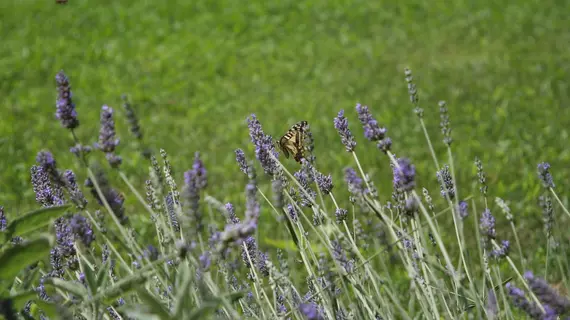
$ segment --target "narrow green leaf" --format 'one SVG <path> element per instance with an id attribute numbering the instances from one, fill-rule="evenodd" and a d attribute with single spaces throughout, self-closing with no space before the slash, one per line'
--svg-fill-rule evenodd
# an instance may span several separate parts
<path id="1" fill-rule="evenodd" d="M 174 310 L 174 317 L 178 319 L 182 317 L 183 307 L 184 305 L 188 305 L 185 300 L 189 297 L 190 281 L 190 272 L 188 264 L 183 263 L 179 268 L 177 277 L 176 282 L 177 282 L 176 289 L 175 303 Z"/>
<path id="2" fill-rule="evenodd" d="M 220 297 L 211 298 L 205 301 L 201 304 L 199 308 L 193 310 L 188 319 L 201 319 L 209 312 L 217 308 L 221 305 L 224 300 L 229 301 L 227 302 L 232 303 L 242 298 L 247 293 L 244 291 L 239 291 Z"/>
<path id="3" fill-rule="evenodd" d="M 29 300 L 31 300 L 37 298 L 37 293 L 33 290 L 27 290 L 29 291 L 19 292 L 8 297 L 4 297 L 0 298 L 1 299 L 11 299 L 13 303 L 13 306 L 15 310 L 21 310 Z"/>
<path id="4" fill-rule="evenodd" d="M 52 220 L 62 216 L 71 205 L 67 204 L 67 205 L 58 206 L 56 207 L 42 208 L 23 215 L 13 220 L 8 226 L 6 230 L 6 237 L 10 238 L 27 234 L 40 228 L 47 226 Z"/>
<path id="5" fill-rule="evenodd" d="M 294 228 L 290 220 L 289 221 L 289 217 L 285 216 L 284 219 L 286 223 L 287 228 L 297 249 L 300 249 L 299 245 L 299 241 Z M 289 214 L 283 211 L 282 211 L 282 214 L 286 215 Z"/>
<path id="6" fill-rule="evenodd" d="M 96 296 L 92 299 L 95 301 L 102 299 L 107 303 L 111 303 L 122 295 L 136 289 L 138 286 L 142 285 L 146 282 L 147 276 L 140 273 L 135 273 L 119 281 L 112 286 L 96 294 Z"/>
<path id="7" fill-rule="evenodd" d="M 71 293 L 77 298 L 83 301 L 87 299 L 88 293 L 86 288 L 81 284 L 68 281 L 58 278 L 46 278 L 44 281 L 44 285 L 49 285 L 59 289 L 67 293 Z"/>
<path id="8" fill-rule="evenodd" d="M 236 292 L 230 293 L 222 297 L 230 303 L 233 303 L 244 297 L 247 293 L 246 291 L 240 291 Z M 220 297 L 219 299 L 221 299 Z"/>
<path id="9" fill-rule="evenodd" d="M 85 260 L 84 256 L 81 260 L 80 258 L 81 267 L 86 279 L 88 289 L 92 297 L 98 290 L 97 283 L 95 276 L 94 270 L 91 269 L 89 265 Z"/>
<path id="10" fill-rule="evenodd" d="M 109 276 L 109 269 L 110 263 L 107 261 L 102 265 L 98 271 L 97 276 L 97 284 L 96 284 L 98 289 L 100 288 L 102 289 L 106 287 L 108 282 Z"/>
<path id="11" fill-rule="evenodd" d="M 34 268 L 28 272 L 26 274 L 22 282 L 21 288 L 26 289 L 30 288 L 34 283 L 36 283 L 40 276 L 39 272 L 40 268 L 36 267 Z"/>
<path id="12" fill-rule="evenodd" d="M 267 245 L 284 250 L 289 251 L 299 251 L 298 247 L 295 242 L 291 240 L 287 240 L 273 239 L 265 237 L 263 242 L 268 244 Z"/>
<path id="13" fill-rule="evenodd" d="M 192 320 L 196 320 L 203 319 L 207 314 L 219 306 L 219 302 L 206 302 L 200 305 L 200 307 L 193 310 L 190 315 L 187 319 Z"/>
<path id="14" fill-rule="evenodd" d="M 56 305 L 39 299 L 36 299 L 34 302 L 43 312 L 49 319 L 58 319 L 59 317 L 59 313 L 58 313 Z"/>
<path id="15" fill-rule="evenodd" d="M 151 313 L 147 311 L 147 306 L 141 305 L 138 305 L 134 306 L 125 306 L 118 309 L 118 311 L 122 312 L 131 317 L 135 319 L 139 319 L 160 320 L 170 320 L 170 318 L 169 317 L 165 318 L 161 318 L 161 317 L 155 314 Z"/>
<path id="16" fill-rule="evenodd" d="M 137 292 L 138 297 L 140 298 L 147 308 L 148 312 L 149 312 L 155 315 L 160 319 L 170 319 L 170 316 L 167 310 L 160 300 L 148 292 L 146 289 L 142 288 L 141 290 Z"/>
<path id="17" fill-rule="evenodd" d="M 30 241 L 4 248 L 0 253 L 0 279 L 7 280 L 13 280 L 18 273 L 29 265 L 45 257 L 49 254 L 50 250 L 53 245 L 53 237 L 46 234 L 43 234 L 36 238 Z"/>

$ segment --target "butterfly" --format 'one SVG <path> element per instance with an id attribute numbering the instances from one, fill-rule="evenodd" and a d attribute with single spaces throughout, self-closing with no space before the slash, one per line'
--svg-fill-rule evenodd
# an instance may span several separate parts
<path id="1" fill-rule="evenodd" d="M 277 142 L 279 146 L 286 158 L 289 158 L 289 154 L 293 155 L 295 160 L 300 163 L 302 158 L 304 158 L 304 143 L 305 134 L 308 129 L 308 121 L 300 121 L 291 127 Z"/>

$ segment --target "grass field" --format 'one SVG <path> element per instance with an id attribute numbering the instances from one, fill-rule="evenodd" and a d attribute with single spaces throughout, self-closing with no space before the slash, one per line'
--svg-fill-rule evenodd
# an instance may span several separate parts
<path id="1" fill-rule="evenodd" d="M 120 94 L 128 94 L 138 110 L 147 143 L 155 150 L 163 148 L 171 153 L 174 166 L 182 170 L 190 166 L 194 151 L 200 151 L 214 181 L 224 182 L 222 192 L 229 197 L 241 188 L 242 181 L 226 180 L 227 176 L 236 172 L 233 149 L 247 146 L 246 116 L 256 113 L 269 133 L 278 137 L 296 121 L 306 119 L 317 137 L 316 150 L 322 170 L 332 172 L 337 181 L 341 176 L 341 167 L 348 161 L 331 122 L 340 108 L 355 116 L 354 105 L 358 102 L 369 106 L 394 141 L 395 153 L 402 149 L 414 162 L 423 181 L 434 180 L 434 166 L 408 99 L 403 70 L 406 66 L 413 70 L 431 136 L 439 138 L 438 100 L 446 100 L 450 109 L 459 180 L 469 184 L 474 171 L 473 158 L 478 155 L 485 163 L 495 195 L 519 199 L 513 204 L 517 212 L 528 210 L 537 192 L 534 182 L 537 162 L 549 160 L 558 179 L 565 182 L 570 176 L 567 164 L 570 154 L 565 142 L 570 122 L 564 115 L 569 102 L 568 87 L 570 32 L 565 18 L 569 3 L 528 1 L 501 6 L 490 1 L 466 2 L 423 2 L 315 1 L 249 2 L 238 5 L 231 1 L 158 2 L 146 1 L 99 1 L 96 7 L 86 1 L 73 0 L 65 7 L 48 1 L 7 1 L 0 4 L 2 44 L 0 51 L 1 136 L 0 203 L 16 214 L 35 207 L 28 172 L 39 148 L 51 149 L 64 167 L 75 167 L 66 153 L 71 143 L 55 119 L 55 75 L 61 68 L 69 76 L 81 123 L 78 134 L 85 144 L 97 140 L 99 109 L 105 103 L 122 112 Z M 133 151 L 126 124 L 117 120 L 125 171 L 130 174 L 145 172 L 146 166 Z M 379 178 L 391 171 L 376 153 L 360 155 Z M 351 128 L 360 136 L 356 121 Z M 568 189 L 560 184 L 561 195 Z M 439 143 L 435 151 L 444 152 Z"/>
<path id="2" fill-rule="evenodd" d="M 523 245 L 544 237 L 535 230 L 541 227 L 542 212 L 536 201 L 542 189 L 536 174 L 538 162 L 549 161 L 561 203 L 568 206 L 570 150 L 567 145 L 570 123 L 567 110 L 570 105 L 570 24 L 567 19 L 570 1 L 522 1 L 509 4 L 490 1 L 339 1 L 207 1 L 101 1 L 71 0 L 64 6 L 51 1 L 22 0 L 0 2 L 0 154 L 0 204 L 11 218 L 38 207 L 30 181 L 30 169 L 39 150 L 48 149 L 55 155 L 59 168 L 73 168 L 82 183 L 88 175 L 68 150 L 74 144 L 71 134 L 55 119 L 56 73 L 63 69 L 69 78 L 80 122 L 76 134 L 85 145 L 98 141 L 100 107 L 105 104 L 115 108 L 122 170 L 142 194 L 149 164 L 138 152 L 125 119 L 121 96 L 127 93 L 139 116 L 145 143 L 158 156 L 158 149 L 167 150 L 178 182 L 182 184 L 183 172 L 191 168 L 195 152 L 199 152 L 208 171 L 209 187 L 206 192 L 221 201 L 244 205 L 243 191 L 248 179 L 238 171 L 234 150 L 241 147 L 252 160 L 255 150 L 249 139 L 246 118 L 254 112 L 268 134 L 277 139 L 298 120 L 308 120 L 315 139 L 315 152 L 319 171 L 332 174 L 337 200 L 346 208 L 348 200 L 343 168 L 355 165 L 352 156 L 346 152 L 332 123 L 339 110 L 344 109 L 357 142 L 356 152 L 366 172 L 370 174 L 383 201 L 391 199 L 393 173 L 386 156 L 365 139 L 355 109 L 357 102 L 368 106 L 393 141 L 392 151 L 399 157 L 408 157 L 417 168 L 418 193 L 424 185 L 433 192 L 439 189 L 432 156 L 409 97 L 403 70 L 407 67 L 412 69 L 429 135 L 441 164 L 447 163 L 447 151 L 440 132 L 439 100 L 446 100 L 451 121 L 455 175 L 462 191 L 461 198 L 479 195 L 474 160 L 478 156 L 484 165 L 493 209 L 495 196 L 509 201 Z M 115 185 L 126 194 L 128 215 L 146 214 L 117 174 L 109 176 Z M 262 215 L 259 232 L 271 238 L 275 221 L 269 214 Z M 260 189 L 270 190 L 268 179 L 259 171 Z M 102 153 L 94 152 L 91 158 L 107 166 Z M 300 166 L 291 159 L 285 163 L 292 172 Z M 509 228 L 504 219 L 498 219 L 503 228 Z"/>

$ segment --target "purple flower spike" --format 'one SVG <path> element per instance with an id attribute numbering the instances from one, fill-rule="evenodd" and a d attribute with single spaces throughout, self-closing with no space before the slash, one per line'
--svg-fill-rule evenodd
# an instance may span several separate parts
<path id="1" fill-rule="evenodd" d="M 552 176 L 549 171 L 550 167 L 550 163 L 544 162 L 539 164 L 538 165 L 538 174 L 539 178 L 542 182 L 543 186 L 546 188 L 554 188 L 555 186 Z"/>
<path id="2" fill-rule="evenodd" d="M 56 102 L 56 109 L 57 107 L 56 115 L 57 119 L 59 119 L 63 127 L 69 129 L 73 129 L 79 126 L 79 121 L 77 118 L 77 113 L 75 109 L 75 105 L 72 101 L 72 97 L 71 88 L 67 76 L 61 70 L 55 77 L 57 85 L 58 95 Z"/>
<path id="3" fill-rule="evenodd" d="M 241 223 L 240 222 L 240 220 L 236 215 L 234 207 L 231 203 L 228 202 L 225 206 L 225 208 L 228 214 L 228 223 L 235 224 Z"/>
<path id="4" fill-rule="evenodd" d="M 245 174 L 247 174 L 247 167 L 248 167 L 244 151 L 241 149 L 236 149 L 235 152 L 236 156 L 236 160 L 241 171 Z"/>
<path id="5" fill-rule="evenodd" d="M 158 259 L 159 255 L 159 252 L 157 248 L 152 245 L 148 245 L 144 252 L 145 256 L 147 256 L 150 261 L 154 261 Z"/>
<path id="6" fill-rule="evenodd" d="M 441 170 L 436 173 L 436 176 L 440 185 L 440 191 L 441 195 L 445 198 L 447 195 L 451 201 L 452 199 L 453 201 L 455 194 L 454 183 L 451 174 L 450 170 L 448 165 L 445 165 Z"/>
<path id="7" fill-rule="evenodd" d="M 411 164 L 410 160 L 406 158 L 401 158 L 397 160 L 397 167 L 395 164 L 393 167 L 393 173 L 394 177 L 393 184 L 396 189 L 400 189 L 404 191 L 412 191 L 415 186 L 415 166 Z"/>
<path id="8" fill-rule="evenodd" d="M 114 153 L 116 148 L 119 143 L 119 139 L 116 138 L 115 123 L 113 119 L 113 114 L 114 112 L 112 108 L 106 105 L 103 105 L 101 110 L 100 119 L 100 123 L 99 140 L 94 146 L 106 154 L 106 158 L 111 166 L 111 167 L 118 168 L 122 162 L 122 158 Z"/>
<path id="9" fill-rule="evenodd" d="M 180 230 L 180 225 L 178 221 L 179 220 L 175 208 L 175 200 L 171 191 L 165 197 L 166 209 L 168 210 L 166 210 L 170 219 L 171 225 L 174 232 L 179 232 Z"/>
<path id="10" fill-rule="evenodd" d="M 200 189 L 204 189 L 207 185 L 207 172 L 201 159 L 200 158 L 199 152 L 195 152 L 195 157 L 192 168 L 196 181 L 197 187 Z"/>
<path id="11" fill-rule="evenodd" d="M 87 201 L 81 190 L 80 190 L 76 180 L 76 177 L 72 170 L 66 170 L 64 173 L 64 177 L 67 183 L 68 190 L 71 198 L 76 204 L 79 208 L 84 208 L 87 203 Z"/>
<path id="12" fill-rule="evenodd" d="M 539 277 L 535 277 L 531 271 L 525 271 L 524 277 L 528 284 L 530 288 L 536 295 L 541 302 L 549 306 L 558 314 L 563 314 L 570 310 L 570 300 L 562 295 L 553 288 L 543 279 Z"/>
<path id="13" fill-rule="evenodd" d="M 392 145 L 392 141 L 391 138 L 387 137 L 382 140 L 378 141 L 377 146 L 377 148 L 386 153 L 390 150 Z"/>
<path id="14" fill-rule="evenodd" d="M 297 211 L 293 205 L 289 204 L 287 206 L 287 212 L 289 215 L 291 219 L 291 220 L 296 222 L 298 220 L 298 216 Z"/>
<path id="15" fill-rule="evenodd" d="M 209 252 L 205 252 L 199 256 L 200 266 L 203 269 L 201 270 L 206 270 L 210 267 L 211 263 L 211 258 Z"/>
<path id="16" fill-rule="evenodd" d="M 44 207 L 47 207 L 63 205 L 63 192 L 61 188 L 54 188 L 51 183 L 48 174 L 43 167 L 34 165 L 31 169 L 31 174 L 33 189 L 36 196 L 36 201 Z"/>
<path id="17" fill-rule="evenodd" d="M 38 152 L 38 153 L 36 157 L 36 161 L 38 164 L 40 166 L 47 172 L 57 171 L 57 168 L 55 159 L 50 151 L 45 150 Z"/>
<path id="18" fill-rule="evenodd" d="M 260 205 L 257 199 L 257 186 L 255 176 L 251 176 L 249 183 L 246 186 L 246 221 L 255 225 L 257 224 L 259 218 L 260 210 Z"/>
<path id="19" fill-rule="evenodd" d="M 339 223 L 339 224 L 346 220 L 347 216 L 348 216 L 348 212 L 347 210 L 342 208 L 338 208 L 337 210 L 336 208 L 335 214 L 337 223 Z"/>
<path id="20" fill-rule="evenodd" d="M 501 247 L 498 249 L 494 249 L 488 254 L 493 258 L 498 259 L 506 257 L 508 255 L 510 247 L 510 242 L 507 240 L 503 240 L 501 243 Z"/>
<path id="21" fill-rule="evenodd" d="M 315 179 L 319 188 L 324 195 L 326 195 L 330 193 L 333 188 L 332 176 L 329 174 L 330 175 L 325 175 L 319 172 L 318 172 Z"/>
<path id="22" fill-rule="evenodd" d="M 242 248 L 242 259 L 247 269 L 251 267 L 250 260 L 251 258 L 251 261 L 255 266 L 256 262 L 257 244 L 255 238 L 251 236 L 247 236 L 244 241 L 246 248 Z"/>
<path id="23" fill-rule="evenodd" d="M 344 172 L 344 179 L 348 186 L 348 189 L 351 194 L 356 196 L 364 194 L 366 189 L 364 186 L 364 180 L 357 175 L 356 171 L 352 168 L 346 168 Z"/>
<path id="24" fill-rule="evenodd" d="M 388 130 L 384 128 L 380 128 L 376 119 L 372 115 L 369 110 L 368 106 L 363 106 L 360 104 L 356 104 L 356 110 L 358 114 L 358 117 L 364 129 L 364 134 L 367 139 L 371 141 L 376 141 L 383 140 L 387 131 Z"/>
<path id="25" fill-rule="evenodd" d="M 70 221 L 71 229 L 76 239 L 79 239 L 87 248 L 95 238 L 91 225 L 86 218 L 79 214 L 75 214 Z"/>
<path id="26" fill-rule="evenodd" d="M 119 139 L 114 136 L 116 135 L 115 128 L 115 123 L 113 119 L 113 114 L 114 112 L 112 108 L 104 104 L 101 109 L 100 122 L 101 126 L 99 136 L 99 141 L 96 145 L 96 148 L 106 153 L 114 152 L 116 147 L 119 143 Z"/>
<path id="27" fill-rule="evenodd" d="M 75 254 L 74 240 L 74 236 L 72 231 L 72 227 L 67 219 L 63 217 L 59 217 L 61 218 L 56 219 L 54 223 L 56 234 L 56 240 L 58 248 L 64 257 L 69 257 Z"/>
<path id="28" fill-rule="evenodd" d="M 338 132 L 341 137 L 342 144 L 345 146 L 347 152 L 353 152 L 356 146 L 356 142 L 348 126 L 348 121 L 344 114 L 344 110 L 340 110 L 337 117 L 334 118 L 334 125 Z"/>
<path id="29" fill-rule="evenodd" d="M 7 218 L 4 212 L 4 207 L 2 206 L 0 206 L 0 232 L 6 230 L 7 226 Z"/>
<path id="30" fill-rule="evenodd" d="M 272 175 L 276 173 L 278 166 L 275 160 L 270 156 L 272 155 L 276 158 L 278 157 L 278 153 L 275 149 L 275 147 L 271 136 L 264 133 L 261 124 L 254 113 L 247 120 L 248 122 L 249 134 L 252 141 L 255 147 L 255 151 L 256 157 L 267 174 Z"/>
<path id="31" fill-rule="evenodd" d="M 184 206 L 188 208 L 189 214 L 194 221 L 197 230 L 201 230 L 203 226 L 202 223 L 202 215 L 199 209 L 200 191 L 207 186 L 207 172 L 199 156 L 199 152 L 196 152 L 192 168 L 184 173 L 185 181 L 185 188 L 184 192 L 185 200 Z"/>
<path id="32" fill-rule="evenodd" d="M 319 311 L 319 307 L 316 303 L 312 302 L 308 302 L 310 303 L 303 303 L 299 305 L 299 311 L 304 315 L 305 319 L 310 320 L 319 320 L 324 319 L 322 315 L 321 315 Z"/>
<path id="33" fill-rule="evenodd" d="M 121 165 L 122 161 L 122 158 L 114 153 L 106 153 L 106 158 L 112 168 L 117 168 Z"/>
<path id="34" fill-rule="evenodd" d="M 468 208 L 468 203 L 464 201 L 460 201 L 459 204 L 458 209 L 459 217 L 463 220 L 467 217 L 469 213 Z"/>
<path id="35" fill-rule="evenodd" d="M 489 209 L 485 209 L 480 220 L 480 228 L 484 235 L 490 239 L 494 239 L 496 236 L 495 223 L 495 219 Z"/>
<path id="36" fill-rule="evenodd" d="M 194 174 L 193 170 L 189 170 L 184 173 L 185 179 L 185 184 L 183 193 L 184 197 L 184 202 L 183 207 L 185 207 L 188 215 L 193 221 L 193 223 L 197 230 L 201 230 L 203 226 L 202 223 L 202 215 L 199 208 L 200 194 L 199 192 L 200 190 L 197 185 L 197 181 Z"/>
<path id="37" fill-rule="evenodd" d="M 512 298 L 514 306 L 525 312 L 530 318 L 535 319 L 547 319 L 552 320 L 556 319 L 556 315 L 551 307 L 547 305 L 543 305 L 543 306 L 547 314 L 544 314 L 537 304 L 528 300 L 525 296 L 524 291 L 509 282 L 505 286 L 507 290 L 507 294 Z"/>

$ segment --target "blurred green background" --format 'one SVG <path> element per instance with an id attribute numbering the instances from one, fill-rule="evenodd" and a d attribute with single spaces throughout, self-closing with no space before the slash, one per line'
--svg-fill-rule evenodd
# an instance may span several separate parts
<path id="1" fill-rule="evenodd" d="M 366 171 L 371 173 L 383 199 L 390 198 L 391 186 L 388 159 L 363 137 L 354 108 L 357 102 L 368 105 L 393 140 L 394 154 L 411 158 L 419 174 L 419 186 L 429 186 L 432 196 L 439 199 L 433 162 L 408 96 L 403 68 L 411 67 L 430 134 L 441 163 L 448 163 L 439 128 L 438 100 L 447 100 L 451 119 L 455 163 L 462 198 L 476 193 L 474 159 L 478 155 L 485 165 L 491 194 L 510 201 L 514 215 L 527 214 L 533 217 L 518 224 L 536 223 L 542 219 L 535 200 L 541 189 L 536 177 L 536 164 L 548 160 L 563 201 L 567 201 L 570 153 L 567 146 L 569 125 L 570 22 L 568 21 L 569 1 L 520 1 L 511 3 L 491 1 L 350 1 L 328 0 L 296 1 L 207 1 L 101 1 L 71 0 L 65 5 L 57 5 L 54 1 L 1 1 L 0 6 L 0 107 L 0 202 L 11 216 L 36 207 L 28 173 L 37 152 L 45 147 L 53 152 L 60 168 L 74 168 L 83 179 L 85 174 L 68 151 L 73 139 L 55 118 L 55 74 L 62 68 L 69 77 L 81 124 L 77 131 L 82 142 L 92 144 L 98 137 L 100 107 L 106 103 L 117 110 L 116 121 L 121 142 L 118 153 L 125 159 L 122 168 L 142 193 L 148 163 L 136 151 L 121 108 L 121 94 L 128 94 L 137 110 L 147 144 L 155 151 L 163 147 L 169 154 L 181 184 L 183 171 L 190 169 L 195 151 L 200 151 L 210 175 L 210 193 L 222 201 L 239 201 L 247 179 L 239 172 L 233 151 L 242 147 L 253 158 L 245 118 L 255 112 L 269 135 L 280 136 L 295 122 L 307 119 L 315 136 L 319 170 L 333 174 L 337 194 L 344 195 L 343 167 L 355 164 L 341 144 L 331 120 L 344 108 L 358 141 L 357 152 Z M 290 160 L 287 165 L 294 170 L 297 164 Z M 341 205 L 347 203 L 346 196 L 340 196 Z M 95 156 L 104 162 L 102 153 Z"/>

